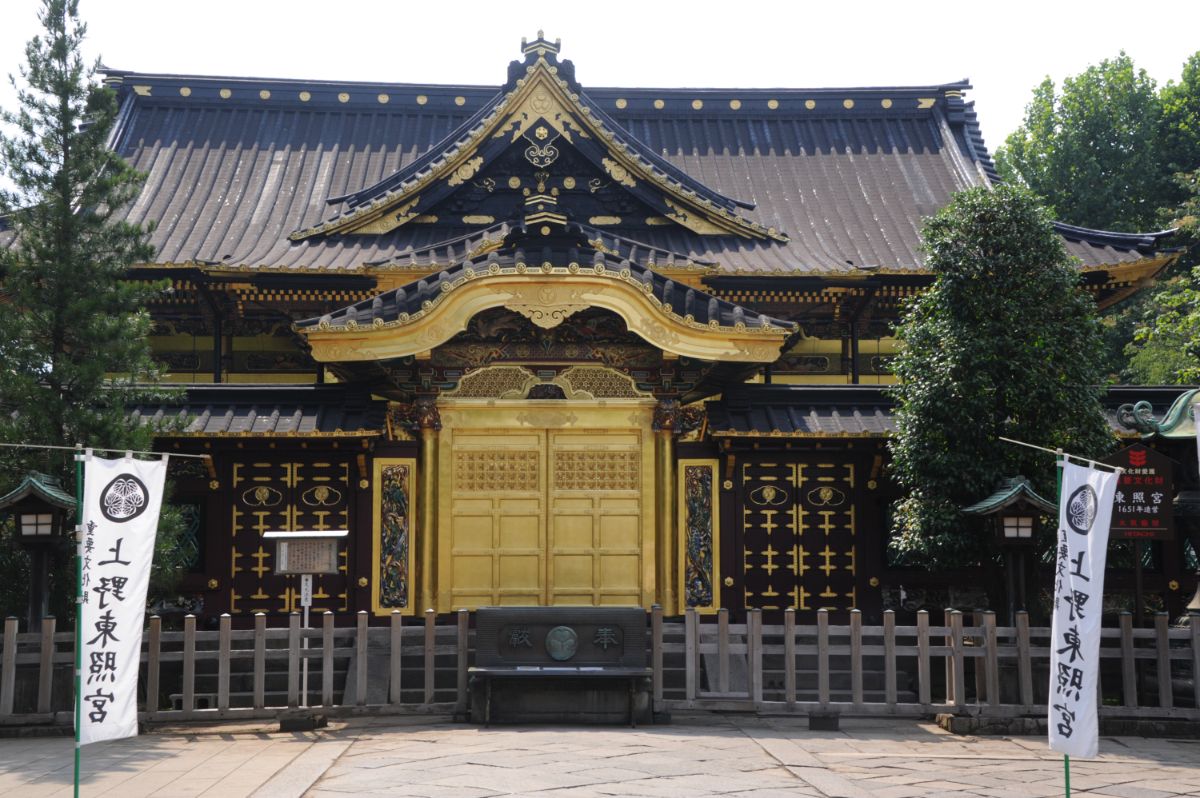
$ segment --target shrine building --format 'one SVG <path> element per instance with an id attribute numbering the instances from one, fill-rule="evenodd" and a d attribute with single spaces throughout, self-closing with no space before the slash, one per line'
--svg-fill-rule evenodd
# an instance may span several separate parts
<path id="1" fill-rule="evenodd" d="M 883 473 L 892 418 L 886 386 L 900 304 L 932 283 L 920 251 L 920 228 L 956 191 L 998 181 L 964 83 L 859 89 L 585 89 L 557 43 L 538 35 L 494 86 L 347 83 L 107 72 L 122 105 L 111 145 L 148 177 L 126 218 L 154 227 L 155 261 L 137 265 L 131 277 L 170 281 L 171 291 L 154 305 L 154 352 L 187 394 L 171 404 L 136 407 L 168 451 L 211 454 L 211 462 L 173 459 L 174 501 L 186 510 L 195 558 L 184 588 L 203 615 L 283 613 L 299 607 L 295 579 L 277 575 L 267 531 L 344 530 L 338 574 L 317 578 L 313 609 L 391 615 L 498 605 L 662 605 L 666 610 L 880 608 L 887 585 L 885 515 L 896 494 Z M 1156 234 L 1121 234 L 1056 226 L 1101 308 L 1139 290 L 1175 257 Z"/>

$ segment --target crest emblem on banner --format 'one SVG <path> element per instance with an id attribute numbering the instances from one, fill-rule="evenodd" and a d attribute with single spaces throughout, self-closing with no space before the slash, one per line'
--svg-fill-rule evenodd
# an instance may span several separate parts
<path id="1" fill-rule="evenodd" d="M 101 512 L 105 519 L 115 523 L 124 523 L 137 517 L 146 509 L 148 492 L 144 483 L 132 474 L 124 473 L 110 481 L 102 493 Z"/>
<path id="2" fill-rule="evenodd" d="M 1068 504 L 1066 518 L 1068 524 L 1075 533 L 1086 536 L 1091 530 L 1096 518 L 1097 506 L 1097 499 L 1095 491 L 1086 483 L 1071 494 Z"/>

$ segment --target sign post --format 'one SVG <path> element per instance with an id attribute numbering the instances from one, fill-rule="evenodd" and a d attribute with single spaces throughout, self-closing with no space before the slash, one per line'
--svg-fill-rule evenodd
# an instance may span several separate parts
<path id="1" fill-rule="evenodd" d="M 1174 485 L 1174 463 L 1169 457 L 1139 443 L 1123 449 L 1106 459 L 1104 463 L 1124 469 L 1113 498 L 1111 533 L 1112 538 L 1133 541 L 1135 578 L 1135 616 L 1138 626 L 1144 622 L 1144 542 L 1156 540 L 1169 541 L 1174 539 L 1173 507 Z"/>
<path id="2" fill-rule="evenodd" d="M 309 625 L 309 616 L 313 595 L 313 575 L 318 574 L 336 574 L 338 570 L 338 542 L 348 536 L 348 530 L 320 530 L 316 531 L 269 531 L 264 533 L 264 538 L 276 541 L 275 573 L 281 575 L 300 575 L 299 603 L 302 609 L 302 627 L 307 632 Z M 308 703 L 309 639 L 306 633 L 301 642 L 301 707 L 307 707 Z"/>

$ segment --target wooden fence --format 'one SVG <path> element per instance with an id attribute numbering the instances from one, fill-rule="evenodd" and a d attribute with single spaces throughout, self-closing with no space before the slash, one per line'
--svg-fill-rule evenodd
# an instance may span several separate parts
<path id="1" fill-rule="evenodd" d="M 896 626 L 894 612 L 884 612 L 881 626 L 864 626 L 860 611 L 850 610 L 848 626 L 830 626 L 828 611 L 817 611 L 815 625 L 797 625 L 794 610 L 785 611 L 782 626 L 764 626 L 760 611 L 749 611 L 746 624 L 733 625 L 723 609 L 714 623 L 704 623 L 695 611 L 687 612 L 682 638 L 666 635 L 655 649 L 656 663 L 665 655 L 683 654 L 685 681 L 684 697 L 675 700 L 655 688 L 664 708 L 751 710 L 764 713 L 832 713 L 873 716 L 924 716 L 944 712 L 996 717 L 1045 716 L 1049 684 L 1050 628 L 1030 628 L 1027 613 L 1017 613 L 1015 627 L 998 626 L 993 611 L 974 613 L 969 626 L 962 611 L 946 611 L 943 625 L 932 626 L 927 612 L 918 612 L 916 626 Z M 1170 628 L 1166 613 L 1155 614 L 1153 628 L 1133 628 L 1131 614 L 1121 613 L 1118 627 L 1101 631 L 1100 716 L 1200 719 L 1200 615 L 1192 615 L 1188 627 Z M 731 677 L 744 661 L 745 685 L 732 690 Z"/>
<path id="2" fill-rule="evenodd" d="M 831 625 L 829 611 L 818 611 L 815 624 L 797 624 L 794 610 L 783 612 L 783 625 L 763 625 L 761 611 L 750 611 L 744 624 L 732 624 L 727 610 L 708 617 L 689 610 L 682 622 L 667 622 L 657 606 L 650 611 L 648 638 L 655 710 L 708 709 L 777 713 L 923 717 L 945 712 L 989 717 L 1044 716 L 1049 689 L 1049 628 L 1031 628 L 1023 612 L 1014 627 L 997 626 L 994 613 L 945 612 L 942 625 L 932 626 L 927 612 L 918 613 L 916 626 L 899 626 L 887 611 L 880 626 L 865 626 L 859 611 L 850 611 L 847 625 Z M 359 612 L 352 626 L 337 627 L 332 612 L 319 617 L 320 628 L 301 629 L 299 615 L 291 615 L 286 626 L 268 629 L 265 615 L 255 615 L 253 628 L 233 630 L 229 615 L 221 616 L 217 630 L 197 631 L 194 616 L 185 617 L 182 631 L 164 631 L 161 619 L 152 617 L 143 639 L 140 707 L 143 720 L 154 722 L 273 717 L 288 707 L 316 706 L 331 714 L 463 713 L 467 708 L 472 636 L 468 611 L 439 619 L 431 609 L 422 618 L 405 620 L 396 612 L 385 626 L 369 626 L 367 613 Z M 1200 719 L 1200 615 L 1186 627 L 1170 628 L 1166 614 L 1155 615 L 1153 628 L 1135 629 L 1127 612 L 1116 627 L 1102 630 L 1100 695 L 1102 716 Z M 5 621 L 0 651 L 0 725 L 70 725 L 73 634 L 56 631 L 54 619 L 46 619 L 39 633 L 18 633 L 16 618 Z M 307 693 L 301 689 L 305 660 L 310 673 Z"/>

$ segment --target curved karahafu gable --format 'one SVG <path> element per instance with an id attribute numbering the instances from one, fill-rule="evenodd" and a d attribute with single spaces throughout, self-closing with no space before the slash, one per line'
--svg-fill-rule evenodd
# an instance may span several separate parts
<path id="1" fill-rule="evenodd" d="M 587 308 L 600 308 L 619 314 L 630 331 L 667 353 L 710 361 L 772 363 L 799 328 L 794 323 L 766 317 L 676 282 L 646 267 L 588 248 L 582 234 L 569 228 L 536 251 L 521 246 L 531 240 L 526 230 L 520 227 L 503 247 L 473 260 L 467 259 L 441 272 L 327 315 L 295 323 L 295 329 L 306 337 L 318 362 L 385 360 L 413 355 L 422 356 L 464 330 L 472 317 L 490 308 L 503 307 L 525 316 L 542 328 L 553 328 L 572 315 Z M 583 241 L 585 246 L 568 246 Z"/>
<path id="2" fill-rule="evenodd" d="M 562 148 L 571 147 L 599 171 L 663 218 L 701 235 L 735 235 L 743 238 L 788 241 L 782 233 L 741 216 L 736 210 L 754 206 L 725 196 L 686 175 L 629 133 L 592 103 L 574 79 L 572 62 L 557 60 L 558 45 L 540 39 L 524 45 L 525 61 L 511 64 L 508 81 L 497 96 L 418 160 L 374 185 L 328 201 L 343 204 L 344 211 L 320 224 L 291 233 L 292 241 L 336 234 L 383 234 L 428 214 L 455 191 L 481 173 L 492 161 L 515 146 L 524 150 L 525 159 L 535 167 L 551 169 Z"/>

